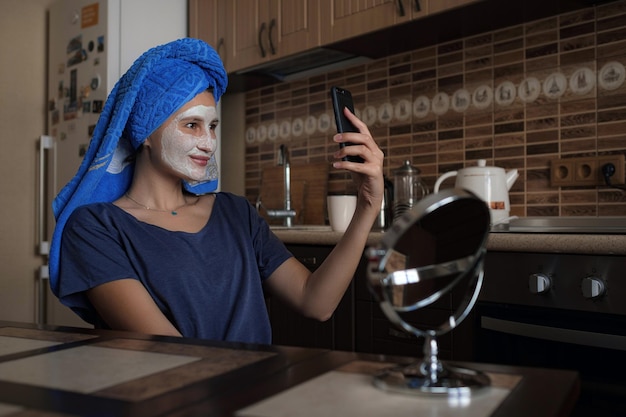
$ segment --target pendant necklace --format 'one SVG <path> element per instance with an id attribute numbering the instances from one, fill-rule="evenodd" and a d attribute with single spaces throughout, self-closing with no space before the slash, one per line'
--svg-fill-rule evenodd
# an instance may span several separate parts
<path id="1" fill-rule="evenodd" d="M 186 206 L 191 206 L 195 205 L 199 201 L 199 197 L 191 204 L 185 202 L 185 204 L 179 206 L 171 210 L 167 210 L 154 208 L 147 206 L 141 203 L 134 199 L 126 192 L 125 195 L 126 197 L 137 205 L 144 209 L 152 211 L 163 212 L 168 212 L 173 216 L 179 215 L 178 214 L 178 210 Z"/>

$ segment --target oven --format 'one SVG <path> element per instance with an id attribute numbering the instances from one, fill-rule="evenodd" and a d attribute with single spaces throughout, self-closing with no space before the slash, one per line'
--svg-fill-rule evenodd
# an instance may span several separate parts
<path id="1" fill-rule="evenodd" d="M 581 394 L 573 416 L 626 416 L 626 256 L 565 254 L 557 253 L 488 252 L 485 263 L 485 277 L 479 300 L 474 310 L 476 335 L 475 359 L 482 362 L 578 370 L 581 378 Z"/>

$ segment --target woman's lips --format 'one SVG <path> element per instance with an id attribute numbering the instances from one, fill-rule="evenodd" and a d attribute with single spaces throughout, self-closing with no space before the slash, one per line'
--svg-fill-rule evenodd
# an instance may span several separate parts
<path id="1" fill-rule="evenodd" d="M 210 159 L 210 157 L 206 156 L 194 155 L 190 155 L 190 157 L 194 162 L 195 163 L 202 166 L 206 166 L 208 163 Z"/>

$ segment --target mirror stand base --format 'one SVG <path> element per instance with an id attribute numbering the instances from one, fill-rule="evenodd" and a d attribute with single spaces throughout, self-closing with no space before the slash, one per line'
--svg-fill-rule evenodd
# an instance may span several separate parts
<path id="1" fill-rule="evenodd" d="M 388 369 L 375 376 L 374 381 L 375 386 L 386 391 L 415 395 L 446 395 L 452 397 L 464 397 L 477 393 L 481 390 L 490 386 L 490 378 L 482 372 L 470 369 L 451 366 L 441 361 L 441 368 L 435 377 L 424 370 L 424 362 L 420 361 L 407 365 L 402 365 Z"/>

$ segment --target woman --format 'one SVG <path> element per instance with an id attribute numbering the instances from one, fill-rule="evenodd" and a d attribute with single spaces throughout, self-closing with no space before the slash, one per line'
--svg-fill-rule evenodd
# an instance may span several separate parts
<path id="1" fill-rule="evenodd" d="M 216 52 L 204 42 L 193 39 L 182 39 L 153 49 L 142 55 L 116 85 L 108 99 L 86 156 L 77 175 L 56 198 L 54 207 L 57 220 L 51 259 L 51 284 L 58 297 L 84 319 L 97 326 L 153 334 L 260 343 L 271 343 L 271 331 L 264 302 L 264 290 L 281 298 L 305 316 L 326 320 L 331 316 L 347 287 L 362 255 L 368 234 L 381 206 L 383 187 L 382 165 L 383 155 L 364 124 L 346 109 L 345 114 L 361 132 L 334 136 L 335 142 L 354 142 L 357 146 L 337 147 L 335 167 L 351 171 L 358 187 L 358 205 L 350 226 L 324 263 L 313 274 L 291 255 L 245 198 L 226 193 L 216 193 L 215 158 L 217 116 L 216 103 L 226 87 L 226 74 Z M 366 162 L 357 164 L 340 160 L 347 155 L 360 155 Z"/>

